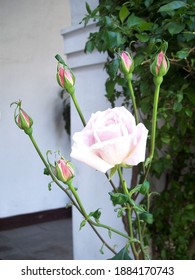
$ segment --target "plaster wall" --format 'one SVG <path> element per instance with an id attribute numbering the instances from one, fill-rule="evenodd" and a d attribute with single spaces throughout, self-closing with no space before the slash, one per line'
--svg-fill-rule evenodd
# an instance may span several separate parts
<path id="1" fill-rule="evenodd" d="M 68 201 L 64 194 L 54 185 L 51 192 L 48 191 L 47 186 L 50 181 L 48 177 L 43 175 L 43 165 L 29 140 L 27 135 L 15 125 L 13 117 L 14 107 L 10 108 L 10 103 L 22 99 L 24 109 L 33 118 L 34 122 L 33 128 L 34 132 L 34 136 L 44 154 L 48 149 L 55 150 L 60 149 L 65 157 L 69 157 L 70 151 L 70 140 L 64 129 L 64 123 L 62 117 L 62 101 L 59 95 L 61 90 L 56 81 L 56 61 L 54 57 L 57 53 L 63 53 L 62 39 L 60 33 L 60 28 L 70 26 L 71 21 L 69 0 L 16 0 L 0 0 L 0 118 L 0 218 L 27 213 L 57 208 L 65 206 Z"/>

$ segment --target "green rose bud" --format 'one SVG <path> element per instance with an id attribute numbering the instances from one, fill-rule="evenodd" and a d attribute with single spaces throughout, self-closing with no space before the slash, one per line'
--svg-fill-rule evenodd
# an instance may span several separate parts
<path id="1" fill-rule="evenodd" d="M 59 62 L 58 61 L 57 71 L 57 75 L 56 75 L 58 83 L 61 87 L 67 90 L 67 92 L 71 94 L 75 92 L 74 91 L 75 78 L 71 70 L 65 65 Z"/>
<path id="2" fill-rule="evenodd" d="M 62 158 L 56 162 L 55 167 L 55 174 L 57 179 L 62 182 L 66 184 L 70 182 L 70 180 L 72 180 L 74 176 L 74 171 L 72 165 L 69 161 L 67 161 L 63 158 Z"/>
<path id="3" fill-rule="evenodd" d="M 121 72 L 125 74 L 126 75 L 132 74 L 132 73 L 134 69 L 134 62 L 132 58 L 128 52 L 123 51 L 120 56 L 121 60 L 120 61 L 120 66 Z"/>
<path id="4" fill-rule="evenodd" d="M 163 51 L 162 51 L 156 55 L 151 65 L 150 66 L 150 70 L 154 77 L 162 77 L 167 74 L 168 70 L 169 70 L 170 64 L 168 59 Z"/>

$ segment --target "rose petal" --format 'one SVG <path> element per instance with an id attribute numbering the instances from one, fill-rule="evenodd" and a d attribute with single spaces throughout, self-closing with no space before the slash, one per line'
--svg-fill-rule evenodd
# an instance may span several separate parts
<path id="1" fill-rule="evenodd" d="M 74 143 L 72 147 L 72 151 L 70 155 L 73 158 L 85 163 L 90 166 L 104 173 L 108 170 L 114 166 L 108 163 L 103 160 L 89 149 L 89 146 L 86 145 L 81 132 L 78 132 L 73 135 L 73 137 Z"/>
<path id="2" fill-rule="evenodd" d="M 132 166 L 144 161 L 145 159 L 146 142 L 147 140 L 148 131 L 142 123 L 139 123 L 136 128 L 136 137 L 137 143 L 134 143 L 134 147 L 130 152 L 128 156 L 124 161 L 125 164 L 132 165 Z"/>

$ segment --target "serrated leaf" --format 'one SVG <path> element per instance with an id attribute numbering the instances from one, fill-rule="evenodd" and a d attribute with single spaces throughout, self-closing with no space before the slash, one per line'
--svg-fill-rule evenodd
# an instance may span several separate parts
<path id="1" fill-rule="evenodd" d="M 176 10 L 182 7 L 186 7 L 186 3 L 182 1 L 172 1 L 172 2 L 162 6 L 160 8 L 158 11 L 159 12 L 167 12 L 171 11 Z"/>
<path id="2" fill-rule="evenodd" d="M 129 257 L 128 249 L 125 247 L 119 251 L 113 258 L 110 259 L 112 260 L 132 260 L 130 256 Z"/>
<path id="3" fill-rule="evenodd" d="M 119 18 L 121 21 L 123 23 L 127 17 L 128 17 L 130 13 L 127 7 L 126 6 L 122 6 L 122 7 L 119 12 Z"/>

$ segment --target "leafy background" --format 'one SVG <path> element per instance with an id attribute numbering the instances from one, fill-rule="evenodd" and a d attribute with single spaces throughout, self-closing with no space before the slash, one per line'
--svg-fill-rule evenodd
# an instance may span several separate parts
<path id="1" fill-rule="evenodd" d="M 87 14 L 83 20 L 86 26 L 90 20 L 95 21 L 98 28 L 97 32 L 91 33 L 86 44 L 86 52 L 92 52 L 95 48 L 100 52 L 107 52 L 108 58 L 105 67 L 108 77 L 105 83 L 106 97 L 113 107 L 117 99 L 122 97 L 122 104 L 129 108 L 131 103 L 129 90 L 123 77 L 119 72 L 119 60 L 116 52 L 123 50 L 131 51 L 134 57 L 135 65 L 135 78 L 133 82 L 137 104 L 140 114 L 140 118 L 144 118 L 145 125 L 150 129 L 154 87 L 152 80 L 152 76 L 149 72 L 149 63 L 154 54 L 158 52 L 164 40 L 168 42 L 167 55 L 171 64 L 170 70 L 164 78 L 160 94 L 158 117 L 158 124 L 155 156 L 151 169 L 153 179 L 165 178 L 165 180 L 155 180 L 153 188 L 162 189 L 161 195 L 153 198 L 151 209 L 155 221 L 149 228 L 148 234 L 152 240 L 153 259 L 195 259 L 195 205 L 194 200 L 195 178 L 195 136 L 194 132 L 195 114 L 195 6 L 194 0 L 178 1 L 156 0 L 134 0 L 130 1 L 118 0 L 100 0 L 98 5 L 93 11 L 86 2 Z"/>

